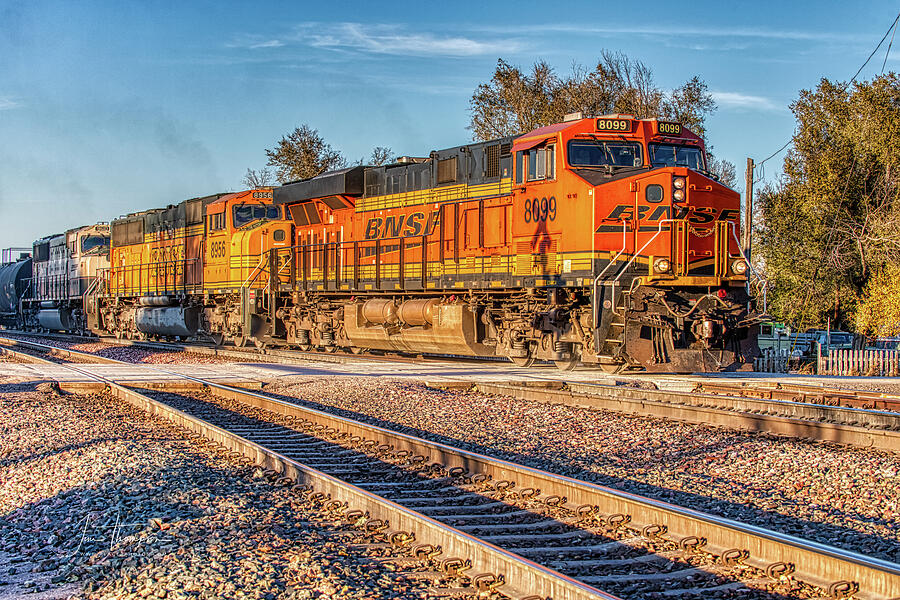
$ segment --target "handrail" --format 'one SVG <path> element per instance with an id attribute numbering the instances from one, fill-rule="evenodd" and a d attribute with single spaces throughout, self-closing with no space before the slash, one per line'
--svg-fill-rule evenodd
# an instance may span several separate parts
<path id="1" fill-rule="evenodd" d="M 741 251 L 741 253 L 747 266 L 749 273 L 759 281 L 762 285 L 763 313 L 767 313 L 767 295 L 768 281 L 761 276 L 752 266 L 749 256 L 745 252 L 749 252 L 749 248 Z M 742 247 L 736 233 L 737 223 L 729 221 L 732 237 L 737 244 L 739 249 Z M 750 282 L 748 277 L 747 286 L 748 295 L 750 290 Z"/>
<path id="2" fill-rule="evenodd" d="M 599 314 L 600 312 L 599 299 L 597 287 L 600 280 L 603 276 L 625 251 L 627 244 L 627 230 L 628 222 L 624 219 L 620 219 L 623 225 L 622 238 L 622 247 L 619 251 L 609 262 L 599 274 L 594 278 L 592 286 L 592 314 L 594 334 L 594 343 L 595 353 L 599 353 L 600 347 L 600 340 L 597 334 L 599 329 Z"/>
<path id="3" fill-rule="evenodd" d="M 680 219 L 663 219 L 659 221 L 658 230 L 640 249 L 636 251 L 632 257 L 619 272 L 619 273 L 613 281 L 614 283 L 618 281 L 631 265 L 642 253 L 662 232 L 662 227 L 664 223 L 674 223 Z"/>
<path id="4" fill-rule="evenodd" d="M 242 289 L 246 288 L 249 284 L 255 282 L 258 275 L 262 273 L 261 266 L 264 264 L 266 257 L 262 252 L 260 255 L 260 261 L 247 278 L 242 285 L 241 288 Z"/>

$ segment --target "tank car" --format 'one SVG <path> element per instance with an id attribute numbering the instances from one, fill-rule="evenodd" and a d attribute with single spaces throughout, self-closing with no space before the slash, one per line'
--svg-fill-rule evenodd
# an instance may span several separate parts
<path id="1" fill-rule="evenodd" d="M 25 254 L 16 260 L 0 264 L 0 325 L 7 328 L 18 328 L 23 325 L 20 313 L 20 302 L 27 291 L 31 282 L 32 272 L 32 260 L 29 254 Z"/>

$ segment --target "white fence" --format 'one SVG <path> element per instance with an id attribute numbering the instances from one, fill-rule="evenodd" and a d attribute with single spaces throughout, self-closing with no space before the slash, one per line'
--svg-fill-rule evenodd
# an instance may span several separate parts
<path id="1" fill-rule="evenodd" d="M 754 359 L 754 370 L 758 372 L 785 373 L 789 372 L 790 353 L 788 349 L 766 348 L 761 351 L 761 355 Z"/>
<path id="2" fill-rule="evenodd" d="M 818 359 L 817 372 L 821 375 L 889 376 L 893 377 L 900 376 L 900 352 L 893 350 L 861 350 L 838 349 L 830 351 L 827 355 L 820 355 Z"/>

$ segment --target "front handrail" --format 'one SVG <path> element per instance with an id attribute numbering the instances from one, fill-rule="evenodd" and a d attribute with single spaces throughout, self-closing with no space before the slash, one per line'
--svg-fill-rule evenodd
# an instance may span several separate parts
<path id="1" fill-rule="evenodd" d="M 662 219 L 659 223 L 657 232 L 648 240 L 645 243 L 640 249 L 636 251 L 632 257 L 619 272 L 615 279 L 614 278 L 613 283 L 617 283 L 622 276 L 634 262 L 643 252 L 663 231 L 663 224 L 676 222 L 679 219 Z"/>
<path id="2" fill-rule="evenodd" d="M 768 281 L 759 274 L 753 267 L 749 258 L 749 248 L 746 252 L 743 249 L 741 252 L 749 272 L 757 281 L 761 283 L 761 291 L 763 302 L 763 313 L 767 313 L 767 295 Z M 737 227 L 737 223 L 729 221 L 732 237 L 740 249 L 741 246 L 740 241 L 737 236 L 736 231 Z M 747 286 L 747 292 L 750 293 L 750 282 L 748 277 Z"/>

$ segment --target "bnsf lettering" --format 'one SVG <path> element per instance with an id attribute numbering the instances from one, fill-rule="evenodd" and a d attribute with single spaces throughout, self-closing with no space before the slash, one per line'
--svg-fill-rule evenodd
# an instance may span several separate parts
<path id="1" fill-rule="evenodd" d="M 637 205 L 637 214 L 635 218 L 635 206 L 623 204 L 613 208 L 606 218 L 610 220 L 624 220 L 657 221 L 665 219 L 675 219 L 682 220 L 686 219 L 690 222 L 696 224 L 703 224 L 710 223 L 716 220 L 738 220 L 741 211 L 734 209 L 724 209 L 720 211 L 714 207 L 700 207 L 678 206 L 674 212 L 670 206 L 659 206 Z"/>
<path id="2" fill-rule="evenodd" d="M 426 215 L 421 212 L 415 212 L 408 215 L 392 215 L 385 218 L 373 217 L 367 223 L 364 237 L 367 240 L 396 237 L 412 237 L 422 235 L 430 235 L 437 227 L 440 221 L 440 211 L 432 211 L 429 216 L 427 222 L 423 224 Z"/>

